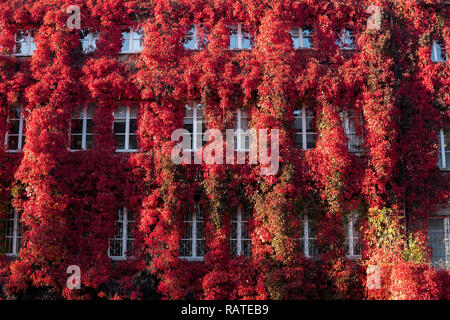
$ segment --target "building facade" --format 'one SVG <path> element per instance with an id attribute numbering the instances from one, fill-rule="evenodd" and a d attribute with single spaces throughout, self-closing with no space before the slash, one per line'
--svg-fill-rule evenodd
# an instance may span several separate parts
<path id="1" fill-rule="evenodd" d="M 448 205 L 450 157 L 448 52 L 450 40 L 448 4 L 407 0 L 396 3 L 340 1 L 227 1 L 212 3 L 205 1 L 135 1 L 83 3 L 67 12 L 65 2 L 51 7 L 44 1 L 29 3 L 6 1 L 0 5 L 0 139 L 5 139 L 0 151 L 0 216 L 2 220 L 1 297 L 129 298 L 218 299 L 335 299 L 448 298 L 441 288 L 450 266 L 450 209 Z M 268 163 L 250 161 L 253 145 L 251 130 L 278 130 L 278 171 L 267 176 L 261 173 Z M 234 129 L 231 138 L 213 149 L 233 158 L 224 164 L 203 162 L 213 143 L 206 130 L 215 129 L 225 136 L 226 129 Z M 366 269 L 370 264 L 381 268 L 382 288 L 368 288 Z M 81 289 L 72 290 L 66 284 L 68 266 L 80 267 Z M 174 150 L 179 142 L 185 159 L 201 159 L 194 164 L 173 162 Z M 395 276 L 409 285 L 406 293 L 392 285 Z M 433 273 L 433 283 L 421 283 L 425 272 Z M 395 273 L 407 263 L 408 276 Z M 183 129 L 180 141 L 172 135 L 178 128 Z M 71 26 L 80 17 L 80 27 Z"/>

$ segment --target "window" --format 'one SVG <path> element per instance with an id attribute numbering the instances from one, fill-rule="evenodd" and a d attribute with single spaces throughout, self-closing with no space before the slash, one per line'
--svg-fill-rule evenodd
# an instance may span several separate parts
<path id="1" fill-rule="evenodd" d="M 316 134 L 314 130 L 314 114 L 311 110 L 307 110 L 305 106 L 301 109 L 294 111 L 294 126 L 296 130 L 295 141 L 296 146 L 305 150 L 311 149 L 315 147 Z"/>
<path id="2" fill-rule="evenodd" d="M 231 223 L 230 246 L 231 254 L 239 256 L 242 255 L 251 256 L 251 241 L 249 236 L 248 223 L 248 216 L 247 212 L 238 207 L 237 211 L 233 212 L 231 216 Z"/>
<path id="3" fill-rule="evenodd" d="M 117 152 L 134 152 L 138 151 L 137 141 L 136 136 L 136 121 L 137 115 L 136 108 L 124 106 L 119 106 L 114 112 L 114 133 L 116 137 L 117 145 Z"/>
<path id="4" fill-rule="evenodd" d="M 429 243 L 432 248 L 432 256 L 431 263 L 436 266 L 444 268 L 450 268 L 450 220 L 449 216 L 444 218 L 430 218 L 428 221 L 428 229 Z"/>
<path id="5" fill-rule="evenodd" d="M 19 56 L 32 56 L 34 51 L 36 50 L 36 46 L 33 39 L 33 32 L 31 31 L 18 31 L 15 36 L 15 42 L 14 55 Z"/>
<path id="6" fill-rule="evenodd" d="M 197 50 L 203 47 L 206 43 L 207 42 L 206 37 L 207 30 L 204 26 L 195 24 L 190 27 L 187 31 L 183 41 L 183 45 L 186 49 L 191 50 Z"/>
<path id="7" fill-rule="evenodd" d="M 186 105 L 186 109 L 184 121 L 184 129 L 188 131 L 183 138 L 184 151 L 195 151 L 203 146 L 205 143 L 203 139 L 206 129 L 205 123 L 203 117 L 203 113 L 201 104 L 191 103 L 192 104 Z"/>
<path id="8" fill-rule="evenodd" d="M 203 229 L 203 213 L 201 207 L 197 204 L 194 211 L 186 214 L 184 218 L 185 229 L 181 240 L 180 247 L 180 257 L 185 259 L 192 260 L 202 260 L 205 252 L 204 248 Z"/>
<path id="9" fill-rule="evenodd" d="M 434 62 L 446 62 L 448 59 L 448 53 L 446 52 L 444 44 L 441 41 L 433 40 L 432 47 L 432 51 L 431 60 Z"/>
<path id="10" fill-rule="evenodd" d="M 313 48 L 312 39 L 312 30 L 307 28 L 303 29 L 296 27 L 295 27 L 290 31 L 293 44 L 294 49 L 311 49 Z"/>
<path id="11" fill-rule="evenodd" d="M 110 239 L 110 246 L 108 256 L 114 260 L 123 260 L 129 257 L 133 257 L 133 246 L 134 240 L 133 236 L 134 230 L 134 212 L 125 208 L 118 208 L 117 211 L 117 218 L 115 228 L 115 236 Z"/>
<path id="12" fill-rule="evenodd" d="M 355 49 L 355 37 L 353 31 L 348 29 L 343 29 L 340 33 L 338 38 L 336 42 L 340 49 L 345 50 L 351 50 Z"/>
<path id="13" fill-rule="evenodd" d="M 363 122 L 362 117 L 358 115 L 352 111 L 344 112 L 344 129 L 349 141 L 348 140 L 349 146 L 349 151 L 353 153 L 361 153 L 363 149 L 363 135 L 360 131 L 362 130 Z"/>
<path id="14" fill-rule="evenodd" d="M 450 169 L 450 126 L 449 128 L 443 129 L 440 130 L 438 135 L 439 145 L 439 161 L 438 166 L 442 169 Z"/>
<path id="15" fill-rule="evenodd" d="M 17 256 L 19 253 L 21 245 L 21 214 L 16 209 L 11 208 L 8 212 L 5 222 L 6 229 L 5 232 L 5 239 L 6 255 L 11 256 Z"/>
<path id="16" fill-rule="evenodd" d="M 359 257 L 361 254 L 361 248 L 359 242 L 359 221 L 357 212 L 353 212 L 351 214 L 344 216 L 344 221 L 345 243 L 345 247 L 348 257 L 352 258 L 353 257 Z"/>
<path id="17" fill-rule="evenodd" d="M 88 106 L 90 107 L 80 108 L 74 111 L 72 117 L 71 122 L 70 145 L 70 151 L 80 150 L 84 150 L 89 149 L 93 147 L 92 116 L 93 116 L 93 106 Z"/>
<path id="18" fill-rule="evenodd" d="M 300 246 L 305 256 L 309 258 L 309 257 L 316 256 L 319 254 L 318 250 L 314 243 L 315 239 L 316 230 L 315 222 L 310 219 L 305 215 L 303 219 L 303 223 L 301 227 L 300 238 Z"/>
<path id="19" fill-rule="evenodd" d="M 96 48 L 96 42 L 98 38 L 98 34 L 86 31 L 82 31 L 81 38 L 82 39 L 80 39 L 83 52 L 84 53 L 92 53 Z"/>
<path id="20" fill-rule="evenodd" d="M 236 151 L 249 152 L 250 148 L 250 139 L 248 131 L 248 116 L 246 112 L 238 109 L 236 115 L 236 121 L 234 124 L 235 134 L 234 141 L 234 147 Z"/>
<path id="21" fill-rule="evenodd" d="M 7 131 L 5 136 L 6 144 L 6 148 L 8 152 L 17 152 L 23 149 L 25 142 L 25 121 L 23 118 L 22 111 L 20 107 L 16 107 L 18 108 L 14 108 L 13 113 L 10 117 L 8 117 L 7 123 L 7 127 L 8 131 Z"/>
<path id="22" fill-rule="evenodd" d="M 234 50 L 244 50 L 242 49 L 248 50 L 252 48 L 252 41 L 250 35 L 244 26 L 240 23 L 239 24 L 231 26 L 230 27 L 230 36 L 229 49 Z"/>
<path id="23" fill-rule="evenodd" d="M 122 44 L 121 53 L 138 53 L 142 51 L 143 47 L 143 31 L 140 29 L 135 28 L 131 28 L 127 31 L 122 32 L 122 40 L 123 38 Z"/>

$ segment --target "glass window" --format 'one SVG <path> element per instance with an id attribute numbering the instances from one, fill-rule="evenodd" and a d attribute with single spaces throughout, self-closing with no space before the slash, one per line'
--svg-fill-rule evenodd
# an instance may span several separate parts
<path id="1" fill-rule="evenodd" d="M 431 261 L 433 265 L 443 268 L 450 268 L 450 231 L 449 223 L 450 218 L 446 217 L 447 218 L 430 218 L 428 221 L 428 229 L 429 243 L 432 249 L 432 257 Z"/>
<path id="2" fill-rule="evenodd" d="M 82 49 L 84 53 L 90 53 L 96 50 L 96 42 L 98 38 L 98 34 L 96 33 L 92 33 L 88 31 L 82 31 L 81 36 L 81 43 Z"/>
<path id="3" fill-rule="evenodd" d="M 114 124 L 113 122 L 114 133 L 116 137 L 117 147 L 116 152 L 134 152 L 138 151 L 137 141 L 136 134 L 137 113 L 136 108 L 131 107 L 127 106 L 119 106 L 114 112 Z"/>
<path id="4" fill-rule="evenodd" d="M 338 38 L 336 42 L 340 49 L 345 50 L 351 50 L 355 49 L 355 36 L 352 30 L 347 29 L 343 29 L 340 33 Z"/>
<path id="5" fill-rule="evenodd" d="M 80 150 L 84 150 L 89 149 L 93 147 L 93 133 L 92 128 L 93 122 L 92 118 L 93 118 L 94 106 L 87 106 L 89 107 L 76 108 L 73 113 L 71 119 L 70 142 L 70 151 Z"/>
<path id="6" fill-rule="evenodd" d="M 446 62 L 448 59 L 448 54 L 445 49 L 445 47 L 442 41 L 433 40 L 432 47 L 432 51 L 431 60 L 434 62 Z"/>
<path id="7" fill-rule="evenodd" d="M 313 111 L 306 109 L 306 107 L 302 107 L 302 109 L 294 110 L 294 127 L 296 130 L 295 141 L 295 145 L 300 148 L 307 150 L 311 149 L 315 147 L 316 138 L 315 125 L 314 115 Z"/>
<path id="8" fill-rule="evenodd" d="M 9 152 L 16 152 L 22 150 L 24 146 L 25 142 L 25 121 L 23 118 L 22 111 L 23 110 L 19 107 L 13 109 L 13 111 L 10 115 L 7 120 L 7 130 L 5 138 L 6 138 L 6 150 Z"/>
<path id="9" fill-rule="evenodd" d="M 143 30 L 138 28 L 132 27 L 122 32 L 122 44 L 121 53 L 138 53 L 142 51 L 143 49 L 143 37 L 144 35 Z"/>
<path id="10" fill-rule="evenodd" d="M 353 153 L 361 153 L 363 150 L 363 133 L 358 131 L 361 131 L 363 127 L 363 121 L 362 116 L 358 115 L 353 111 L 344 112 L 344 126 L 345 132 L 347 136 L 349 145 L 349 151 Z"/>
<path id="11" fill-rule="evenodd" d="M 203 213 L 201 208 L 198 204 L 193 211 L 185 214 L 184 221 L 184 232 L 180 244 L 180 257 L 187 259 L 203 259 L 205 252 L 203 232 Z"/>
<path id="12" fill-rule="evenodd" d="M 249 235 L 248 224 L 248 215 L 245 211 L 240 208 L 231 215 L 230 251 L 232 255 L 242 255 L 251 256 L 251 240 Z"/>
<path id="13" fill-rule="evenodd" d="M 15 36 L 15 43 L 14 54 L 17 56 L 31 56 L 36 49 L 36 46 L 33 37 L 33 32 L 28 30 L 24 30 L 26 31 L 18 31 Z"/>
<path id="14" fill-rule="evenodd" d="M 345 243 L 345 247 L 348 257 L 359 257 L 361 254 L 361 248 L 359 240 L 360 236 L 359 235 L 359 217 L 358 212 L 355 211 L 348 215 L 344 216 L 344 223 Z"/>
<path id="15" fill-rule="evenodd" d="M 300 245 L 301 249 L 306 257 L 310 257 L 319 255 L 318 249 L 315 245 L 316 229 L 316 224 L 313 220 L 309 219 L 306 214 L 303 218 L 303 222 L 301 226 L 300 237 Z"/>
<path id="16" fill-rule="evenodd" d="M 236 119 L 234 122 L 234 131 L 235 129 L 234 138 L 234 147 L 236 151 L 249 152 L 250 148 L 250 136 L 248 130 L 249 129 L 248 124 L 248 117 L 247 112 L 238 109 L 236 113 Z"/>
<path id="17" fill-rule="evenodd" d="M 228 27 L 230 28 L 230 34 L 229 49 L 234 50 L 240 50 L 245 49 L 247 50 L 252 49 L 252 40 L 250 35 L 246 28 L 240 22 L 239 24 Z"/>
<path id="18" fill-rule="evenodd" d="M 442 169 L 450 169 L 450 127 L 443 129 L 440 130 L 438 135 L 439 147 L 439 159 L 438 166 Z"/>
<path id="19" fill-rule="evenodd" d="M 309 49 L 313 48 L 312 41 L 312 30 L 307 28 L 302 29 L 297 27 L 295 27 L 290 31 L 293 44 L 294 49 Z"/>
<path id="20" fill-rule="evenodd" d="M 203 117 L 203 112 L 201 104 L 191 103 L 184 108 L 186 108 L 184 120 L 184 129 L 188 131 L 183 137 L 183 145 L 185 151 L 194 151 L 202 147 L 206 142 L 202 140 L 206 131 L 206 126 Z"/>
<path id="21" fill-rule="evenodd" d="M 10 256 L 18 256 L 21 246 L 21 214 L 16 209 L 12 208 L 8 212 L 5 221 L 5 244 L 6 254 Z"/>
<path id="22" fill-rule="evenodd" d="M 110 239 L 110 244 L 109 251 L 108 255 L 114 260 L 122 260 L 133 256 L 134 232 L 134 223 L 135 221 L 134 212 L 125 208 L 118 208 L 117 211 L 117 216 L 115 226 L 115 233 L 114 237 Z"/>

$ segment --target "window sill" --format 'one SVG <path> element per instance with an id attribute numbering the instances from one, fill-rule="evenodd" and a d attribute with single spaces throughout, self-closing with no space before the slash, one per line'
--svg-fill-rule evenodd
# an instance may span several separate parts
<path id="1" fill-rule="evenodd" d="M 127 150 L 115 150 L 116 153 L 137 153 L 140 151 L 137 149 L 131 149 Z"/>
<path id="2" fill-rule="evenodd" d="M 19 153 L 23 152 L 23 150 L 5 150 L 6 153 Z"/>
<path id="3" fill-rule="evenodd" d="M 179 257 L 179 259 L 184 260 L 190 262 L 202 262 L 204 261 L 204 257 Z"/>

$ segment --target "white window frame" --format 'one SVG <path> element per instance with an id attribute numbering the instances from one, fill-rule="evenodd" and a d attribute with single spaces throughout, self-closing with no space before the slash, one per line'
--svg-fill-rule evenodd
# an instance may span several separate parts
<path id="1" fill-rule="evenodd" d="M 450 164 L 447 168 L 447 162 L 450 161 L 450 159 L 447 159 L 446 155 L 445 144 L 445 136 L 444 129 L 441 128 L 439 131 L 439 136 L 438 134 L 439 140 L 439 153 L 441 157 L 441 164 L 440 169 L 443 170 L 450 170 Z"/>
<path id="2" fill-rule="evenodd" d="M 88 54 L 94 52 L 96 49 L 96 42 L 98 38 L 98 34 L 97 33 L 89 32 L 86 36 L 85 38 L 80 38 L 80 41 L 82 46 L 82 50 L 84 54 Z M 83 42 L 87 42 L 88 44 L 88 49 L 83 48 Z"/>
<path id="3" fill-rule="evenodd" d="M 355 226 L 357 218 L 357 213 L 353 212 L 352 213 L 348 215 L 348 223 L 343 225 L 345 226 L 343 227 L 348 228 L 348 243 L 349 249 L 348 247 L 347 257 L 350 259 L 356 259 L 361 257 L 361 254 L 355 254 L 355 248 L 358 243 L 359 239 L 359 237 L 355 236 Z"/>
<path id="4" fill-rule="evenodd" d="M 307 116 L 307 110 L 306 106 L 302 106 L 302 107 L 301 111 L 300 109 L 294 110 L 294 120 L 300 118 L 299 116 L 300 110 L 301 112 L 302 130 L 301 134 L 302 140 L 302 149 L 305 150 L 310 150 L 312 149 L 307 147 L 307 134 L 311 135 L 313 134 L 307 132 L 307 118 L 311 118 Z M 297 128 L 295 128 L 295 137 L 300 134 L 297 130 Z M 314 136 L 316 140 L 317 137 L 317 132 L 314 132 Z M 296 137 L 294 143 L 296 146 Z M 313 119 L 315 119 L 315 116 L 313 116 Z"/>
<path id="5" fill-rule="evenodd" d="M 198 255 L 197 250 L 197 242 L 200 241 L 204 241 L 204 238 L 199 238 L 197 234 L 197 223 L 200 221 L 204 222 L 204 216 L 202 220 L 197 219 L 202 214 L 201 210 L 202 210 L 201 206 L 197 204 L 196 206 L 195 204 L 195 210 L 193 210 L 192 215 L 192 219 L 191 221 L 187 220 L 184 220 L 184 222 L 190 222 L 192 223 L 191 238 L 183 238 L 180 240 L 192 240 L 191 245 L 191 249 L 192 255 L 190 256 L 181 256 L 180 254 L 179 258 L 182 259 L 190 261 L 203 261 L 204 257 L 203 255 Z"/>
<path id="6" fill-rule="evenodd" d="M 79 118 L 73 118 L 73 113 L 71 116 L 70 128 L 69 137 L 69 151 L 74 152 L 83 150 L 87 150 L 86 142 L 87 134 L 87 123 L 88 119 L 92 120 L 93 122 L 93 116 L 92 114 L 92 118 L 88 118 L 88 106 L 84 106 L 86 107 L 83 107 L 83 116 L 82 120 L 83 120 L 82 126 L 83 124 L 81 136 L 82 136 L 82 148 L 80 149 L 72 149 L 70 148 L 71 144 L 72 130 L 72 119 L 81 119 Z M 81 134 L 74 134 L 78 136 Z M 92 131 L 92 136 L 94 136 L 93 132 Z"/>
<path id="7" fill-rule="evenodd" d="M 121 47 L 121 49 L 120 53 L 123 54 L 128 54 L 141 53 L 143 49 L 139 48 L 134 48 L 134 40 L 138 40 L 141 38 L 135 38 L 135 33 L 142 31 L 142 32 L 144 31 L 140 28 L 134 27 L 129 27 L 127 31 L 122 31 L 122 33 L 127 32 L 129 33 L 129 46 L 128 50 L 123 50 L 123 47 Z M 144 37 L 144 33 L 142 36 L 142 41 Z"/>
<path id="8" fill-rule="evenodd" d="M 303 237 L 299 239 L 302 241 L 303 241 L 303 254 L 304 254 L 306 258 L 312 258 L 314 257 L 311 253 L 309 249 L 310 240 L 314 241 L 316 239 L 312 237 L 310 237 L 309 232 L 309 220 L 308 215 L 304 215 L 303 220 L 303 226 L 302 224 L 303 231 Z"/>
<path id="9" fill-rule="evenodd" d="M 183 148 L 183 152 L 195 152 L 203 146 L 204 142 L 205 132 L 202 132 L 203 126 L 204 120 L 205 122 L 204 116 L 200 118 L 198 115 L 199 114 L 198 110 L 203 108 L 200 103 L 196 103 L 192 102 L 193 103 L 186 104 L 185 107 L 186 109 L 191 108 L 192 110 L 192 133 L 188 136 L 190 136 L 190 148 Z M 200 134 L 201 135 L 201 139 L 200 143 L 197 142 Z M 183 135 L 183 142 L 187 138 Z M 183 119 L 187 119 L 186 115 Z M 201 119 L 201 122 L 198 120 Z"/>
<path id="10" fill-rule="evenodd" d="M 360 155 L 363 153 L 364 149 L 364 131 L 361 132 L 361 136 L 359 137 L 358 138 L 357 132 L 350 132 L 350 119 L 352 119 L 355 117 L 350 117 L 348 111 L 344 111 L 343 115 L 344 115 L 343 123 L 344 127 L 345 133 L 348 139 L 348 148 L 350 153 L 354 153 L 355 154 Z M 362 149 L 352 149 L 352 139 L 352 135 L 356 138 L 360 139 L 360 148 Z M 363 125 L 363 119 L 361 115 L 361 125 Z"/>
<path id="11" fill-rule="evenodd" d="M 430 219 L 443 219 L 444 221 L 444 261 L 443 261 L 445 264 L 447 269 L 449 269 L 450 267 L 450 217 L 445 217 L 433 216 L 435 217 L 430 217 Z"/>
<path id="12" fill-rule="evenodd" d="M 192 48 L 190 48 L 186 47 L 183 43 L 184 48 L 187 50 L 200 50 L 201 48 L 201 44 L 202 42 L 198 35 L 198 30 L 200 26 L 199 24 L 192 24 L 189 29 L 189 30 L 186 31 L 186 33 L 191 31 L 193 28 L 194 32 L 193 35 L 194 47 Z"/>
<path id="13" fill-rule="evenodd" d="M 24 53 L 16 53 L 16 44 L 18 43 L 17 38 L 17 32 L 15 35 L 15 41 L 14 52 L 14 56 L 20 56 L 24 57 L 28 56 L 32 56 L 36 47 L 33 36 L 31 35 L 32 31 L 30 30 L 19 30 L 21 31 L 25 33 L 26 33 L 26 39 L 21 43 L 24 45 L 26 45 L 26 52 Z"/>
<path id="14" fill-rule="evenodd" d="M 8 146 L 9 136 L 16 136 L 16 134 L 10 134 L 8 129 L 5 134 L 5 139 L 6 151 L 9 153 L 15 153 L 23 151 L 23 145 L 25 141 L 24 126 L 24 122 L 22 108 L 17 108 L 20 109 L 19 124 L 19 131 L 17 135 L 18 137 L 18 142 L 17 149 L 13 150 L 9 149 Z M 7 122 L 7 126 L 9 123 L 9 121 L 13 120 L 17 120 L 17 118 L 10 118 L 8 115 Z"/>
<path id="15" fill-rule="evenodd" d="M 125 207 L 122 208 L 122 237 L 120 240 L 122 240 L 122 255 L 120 256 L 112 256 L 111 253 L 111 246 L 109 246 L 108 251 L 108 256 L 114 261 L 120 261 L 125 260 L 128 258 L 133 258 L 133 256 L 127 256 L 127 251 L 129 250 L 128 245 L 128 241 L 133 241 L 134 243 L 134 237 L 128 237 L 128 222 L 129 224 L 128 215 L 128 209 Z M 114 237 L 109 239 L 110 241 L 113 240 L 119 240 L 119 238 Z M 115 223 L 118 221 L 121 221 L 116 218 Z M 133 222 L 136 220 L 130 220 Z"/>
<path id="16" fill-rule="evenodd" d="M 131 119 L 135 119 L 135 118 L 131 118 L 131 108 L 133 107 L 127 106 L 126 105 L 126 109 L 125 128 L 125 148 L 123 149 L 116 149 L 116 152 L 137 152 L 140 150 L 138 149 L 130 149 L 129 146 L 130 137 L 131 133 L 130 131 Z M 114 117 L 114 113 L 113 111 L 113 116 L 114 118 L 113 122 L 115 122 L 116 118 Z M 136 133 L 132 134 L 136 136 Z M 136 120 L 137 120 L 137 114 L 136 116 Z"/>
<path id="17" fill-rule="evenodd" d="M 432 62 L 440 63 L 444 63 L 448 61 L 448 53 L 445 48 L 444 43 L 440 42 L 436 40 L 433 40 L 432 45 L 432 51 L 431 58 Z M 445 53 L 445 59 L 443 59 L 441 55 L 438 55 L 437 48 L 439 46 L 442 52 L 443 50 Z"/>
<path id="18" fill-rule="evenodd" d="M 8 216 L 5 223 L 8 223 L 8 221 L 13 221 L 13 234 L 11 235 L 5 234 L 5 239 L 8 238 L 12 239 L 12 252 L 8 252 L 7 251 L 6 256 L 13 257 L 17 257 L 19 254 L 20 250 L 20 246 L 18 246 L 19 239 L 23 239 L 20 233 L 19 232 L 19 227 L 20 223 L 18 211 L 14 208 L 12 208 L 13 213 L 13 217 L 11 220 Z"/>
<path id="19" fill-rule="evenodd" d="M 293 29 L 290 31 L 291 37 L 293 44 L 295 50 L 308 50 L 313 49 L 313 35 L 312 37 L 313 30 L 309 29 L 306 29 L 298 27 L 293 27 L 296 28 L 297 28 L 299 32 L 299 38 L 298 36 L 299 42 L 299 46 L 297 47 L 295 46 L 294 41 L 294 29 Z M 310 38 L 311 46 L 312 47 L 304 47 L 303 42 L 304 34 L 302 33 L 306 30 L 308 30 L 310 31 L 310 35 L 305 38 Z"/>
<path id="20" fill-rule="evenodd" d="M 236 138 L 235 151 L 248 153 L 250 150 L 250 143 L 251 143 L 250 139 L 249 128 L 245 131 L 242 127 L 242 119 L 246 118 L 248 122 L 248 114 L 240 109 L 238 109 L 236 113 L 236 121 L 235 136 Z M 247 149 L 245 146 L 245 142 L 247 136 L 249 140 L 249 144 Z"/>
<path id="21" fill-rule="evenodd" d="M 231 220 L 231 223 L 235 222 L 237 225 L 236 234 L 236 238 L 231 238 L 230 236 L 230 247 L 232 241 L 236 241 L 236 255 L 238 256 L 245 255 L 245 252 L 243 252 L 242 245 L 244 241 L 250 241 L 250 246 L 251 244 L 251 239 L 249 238 L 243 238 L 242 222 L 243 223 L 247 223 L 247 229 L 248 227 L 248 220 L 243 220 L 242 217 L 242 209 L 240 206 L 237 210 L 236 219 L 238 220 Z M 251 253 L 251 246 L 250 248 L 250 255 Z"/>
<path id="22" fill-rule="evenodd" d="M 238 36 L 237 43 L 237 48 L 231 48 L 229 43 L 229 50 L 250 50 L 253 48 L 253 44 L 252 42 L 250 33 L 248 33 L 251 41 L 251 48 L 243 48 L 243 33 L 242 28 L 243 24 L 242 23 L 238 23 L 229 27 L 230 36 L 231 38 L 231 34 L 232 28 L 237 28 L 237 38 Z"/>
<path id="23" fill-rule="evenodd" d="M 341 50 L 351 51 L 356 49 L 356 36 L 353 30 L 345 28 L 340 31 L 340 32 L 338 36 L 339 37 L 336 41 L 337 44 Z M 353 38 L 352 45 L 347 47 L 346 43 L 348 38 Z"/>

